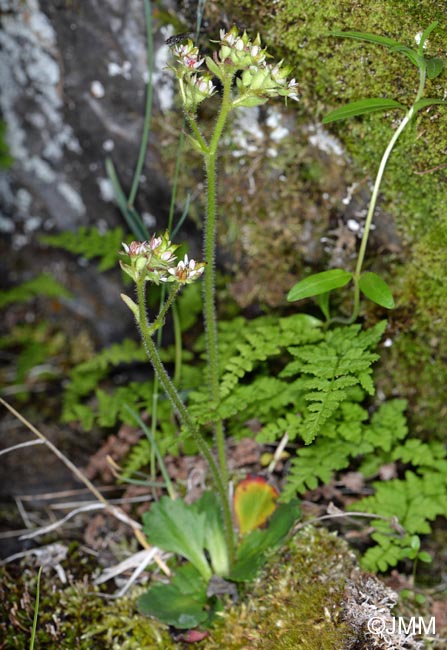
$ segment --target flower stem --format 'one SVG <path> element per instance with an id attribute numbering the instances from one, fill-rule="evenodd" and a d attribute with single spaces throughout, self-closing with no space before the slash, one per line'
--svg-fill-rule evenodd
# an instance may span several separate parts
<path id="1" fill-rule="evenodd" d="M 372 223 L 374 213 L 385 168 L 392 151 L 398 139 L 415 114 L 415 104 L 421 99 L 424 90 L 426 74 L 425 64 L 420 67 L 420 76 L 418 90 L 414 102 L 400 123 L 389 142 L 387 147 L 382 157 L 376 177 L 373 189 L 362 238 L 355 270 L 353 274 L 354 290 L 354 302 L 352 315 L 348 320 L 336 319 L 340 322 L 353 323 L 357 318 L 359 314 L 360 302 L 360 277 L 365 256 L 367 244 Z"/>
<path id="2" fill-rule="evenodd" d="M 175 298 L 180 289 L 180 285 L 174 284 L 172 287 L 167 299 L 163 304 L 155 321 L 150 328 L 152 332 L 158 329 L 164 325 L 166 315 L 169 309 L 173 304 Z"/>
<path id="3" fill-rule="evenodd" d="M 234 563 L 235 554 L 233 526 L 228 494 L 226 484 L 213 457 L 209 446 L 192 419 L 175 386 L 172 382 L 160 358 L 157 348 L 152 339 L 153 331 L 148 321 L 146 310 L 145 280 L 141 279 L 136 283 L 139 311 L 137 320 L 146 352 L 160 383 L 179 416 L 182 423 L 189 432 L 196 444 L 200 452 L 206 460 L 210 469 L 214 483 L 218 493 L 222 508 L 225 534 L 230 566 Z"/>
<path id="4" fill-rule="evenodd" d="M 208 376 L 211 401 L 217 406 L 219 402 L 219 374 L 218 351 L 218 339 L 215 300 L 215 260 L 216 238 L 216 194 L 217 188 L 216 165 L 218 146 L 231 106 L 231 95 L 232 75 L 230 74 L 223 81 L 223 93 L 221 107 L 214 131 L 211 138 L 208 150 L 204 155 L 207 180 L 207 211 L 205 225 L 204 250 L 204 256 L 206 264 L 204 279 L 204 315 L 208 368 Z M 228 472 L 226 455 L 224 430 L 222 421 L 219 417 L 215 423 L 215 438 L 219 465 L 222 478 L 225 485 L 228 481 Z"/>

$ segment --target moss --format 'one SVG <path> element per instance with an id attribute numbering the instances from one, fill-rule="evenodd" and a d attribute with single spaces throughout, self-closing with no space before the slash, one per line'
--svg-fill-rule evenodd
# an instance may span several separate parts
<path id="1" fill-rule="evenodd" d="M 341 650 L 345 647 L 349 647 L 352 640 L 352 630 L 341 618 L 342 603 L 346 583 L 354 565 L 353 559 L 344 542 L 325 531 L 307 527 L 298 534 L 283 550 L 262 576 L 255 583 L 247 601 L 234 607 L 224 614 L 223 624 L 215 631 L 204 647 L 208 650 L 223 648 L 230 650 L 241 650 L 248 647 L 269 650 L 318 650 L 322 648 L 326 650 Z"/>
<path id="2" fill-rule="evenodd" d="M 200 646 L 207 650 L 222 648 L 232 650 L 250 648 L 309 650 L 320 648 L 341 650 L 352 636 L 351 628 L 341 621 L 340 614 L 345 586 L 355 562 L 345 543 L 333 534 L 307 527 L 298 534 L 273 558 L 265 572 L 254 584 L 247 587 L 247 592 L 240 602 L 224 612 L 216 627 Z M 182 648 L 182 644 L 174 641 L 164 626 L 137 613 L 136 600 L 142 591 L 141 587 L 134 589 L 131 596 L 107 601 L 97 588 L 92 586 L 87 578 L 73 580 L 72 584 L 60 587 L 51 571 L 42 575 L 37 644 L 40 649 L 85 650 L 93 647 L 97 650 L 148 650 Z M 36 572 L 26 569 L 16 576 L 2 568 L 0 575 L 0 632 L 8 648 L 20 650 L 27 648 L 34 610 Z"/>
<path id="3" fill-rule="evenodd" d="M 131 598 L 122 598 L 115 601 L 107 601 L 97 587 L 92 586 L 89 579 L 77 579 L 67 586 L 61 588 L 52 570 L 42 574 L 41 582 L 39 615 L 36 637 L 36 648 L 52 650 L 89 650 L 93 647 L 97 650 L 111 650 L 115 648 L 122 650 L 130 650 L 160 648 L 164 650 L 173 647 L 166 629 L 155 621 L 151 621 L 136 612 L 136 591 Z M 9 650 L 24 650 L 28 647 L 34 612 L 37 571 L 24 570 L 20 575 L 13 575 L 5 569 L 0 570 L 0 636 Z"/>

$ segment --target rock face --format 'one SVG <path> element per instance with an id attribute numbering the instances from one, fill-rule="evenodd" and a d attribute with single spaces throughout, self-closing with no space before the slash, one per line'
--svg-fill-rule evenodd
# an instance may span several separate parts
<path id="1" fill-rule="evenodd" d="M 90 0 L 83 2 L 64 0 L 1 0 L 0 7 L 2 26 L 0 45 L 2 52 L 0 63 L 1 111 L 7 126 L 7 142 L 14 162 L 7 174 L 3 174 L 0 183 L 0 201 L 2 205 L 0 227 L 9 242 L 2 251 L 3 262 L 14 272 L 6 286 L 28 279 L 42 270 L 56 271 L 61 280 L 61 264 L 55 270 L 56 258 L 52 251 L 43 250 L 36 238 L 42 232 L 58 232 L 96 225 L 103 229 L 123 222 L 113 202 L 113 189 L 105 170 L 106 156 L 113 158 L 125 192 L 129 190 L 137 157 L 142 128 L 148 76 L 144 5 L 140 0 L 123 3 L 115 0 Z M 137 201 L 138 207 L 148 226 L 160 229 L 165 226 L 169 205 L 169 188 L 158 168 L 156 134 L 152 132 Z M 85 294 L 80 310 L 97 330 L 93 295 L 118 294 L 113 275 L 101 280 L 84 268 L 79 281 L 80 295 Z M 169 104 L 172 93 L 172 81 L 163 70 L 168 48 L 163 45 L 164 34 L 160 33 L 155 37 L 156 55 L 154 75 L 154 111 Z M 122 335 L 122 324 L 106 310 L 101 316 L 108 324 L 99 327 L 99 341 L 106 343 Z M 71 274 L 62 263 L 62 276 Z"/>

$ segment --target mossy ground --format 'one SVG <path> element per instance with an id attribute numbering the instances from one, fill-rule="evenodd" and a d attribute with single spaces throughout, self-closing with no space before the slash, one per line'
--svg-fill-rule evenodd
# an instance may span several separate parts
<path id="1" fill-rule="evenodd" d="M 375 648 L 408 647 L 383 643 L 368 631 L 365 622 L 372 606 L 389 622 L 392 615 L 431 617 L 434 610 L 428 600 L 424 606 L 409 598 L 398 606 L 398 612 L 391 609 L 396 596 L 382 581 L 359 570 L 355 557 L 345 541 L 335 533 L 308 525 L 299 531 L 272 557 L 256 581 L 246 586 L 237 603 L 228 602 L 206 638 L 196 646 L 206 650 L 368 650 Z M 192 646 L 158 622 L 140 614 L 137 607 L 137 599 L 145 590 L 143 586 L 134 587 L 128 596 L 115 599 L 106 598 L 103 590 L 91 584 L 96 562 L 74 546 L 62 564 L 68 579 L 65 585 L 61 584 L 53 569 L 44 570 L 41 581 L 39 614 L 35 648 L 40 650 L 184 650 Z M 34 612 L 37 570 L 29 564 L 0 569 L 0 647 L 9 650 L 28 650 Z M 403 575 L 396 574 L 394 581 L 405 580 Z M 443 648 L 442 644 L 425 646 Z"/>
<path id="2" fill-rule="evenodd" d="M 256 648 L 275 649 L 316 650 L 320 648 L 341 650 L 352 642 L 352 631 L 340 616 L 345 585 L 356 562 L 345 543 L 333 534 L 308 527 L 299 533 L 272 561 L 264 573 L 247 591 L 241 601 L 226 611 L 209 636 L 199 646 L 205 650 Z M 139 614 L 135 605 L 142 588 L 135 588 L 132 596 L 106 601 L 86 576 L 73 580 L 69 586 L 60 586 L 53 571 L 48 571 L 42 575 L 40 608 L 36 647 L 40 649 L 78 650 L 111 650 L 116 648 L 127 650 L 183 648 L 182 643 L 174 642 L 165 627 Z M 2 610 L 0 629 L 8 650 L 23 650 L 28 647 L 33 616 L 37 570 L 26 569 L 19 575 L 3 569 L 0 582 Z"/>

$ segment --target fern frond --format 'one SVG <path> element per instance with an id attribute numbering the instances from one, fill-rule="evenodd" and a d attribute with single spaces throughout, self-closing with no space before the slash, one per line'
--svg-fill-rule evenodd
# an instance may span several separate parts
<path id="1" fill-rule="evenodd" d="M 368 379 L 372 372 L 371 366 L 379 356 L 368 349 L 378 342 L 385 328 L 385 323 L 380 323 L 366 332 L 361 331 L 359 326 L 355 325 L 348 328 L 340 328 L 327 332 L 324 340 L 316 344 L 288 348 L 289 352 L 296 358 L 280 372 L 280 377 L 292 377 L 298 373 L 307 378 L 299 387 L 307 392 L 305 399 L 308 404 L 307 411 L 304 413 L 299 432 L 306 444 L 310 444 L 322 431 L 326 423 L 333 418 L 344 402 L 349 401 L 349 390 L 358 385 L 368 392 L 372 392 L 372 383 Z"/>
<path id="2" fill-rule="evenodd" d="M 71 293 L 51 275 L 43 273 L 33 279 L 7 290 L 0 291 L 0 308 L 16 302 L 25 302 L 36 297 L 41 296 L 52 298 L 71 298 Z"/>
<path id="3" fill-rule="evenodd" d="M 69 422 L 78 419 L 81 400 L 96 389 L 99 383 L 111 369 L 125 363 L 141 362 L 146 360 L 146 354 L 141 344 L 126 338 L 122 343 L 113 345 L 104 349 L 90 359 L 79 364 L 73 368 L 69 375 L 69 381 L 65 389 L 63 399 L 62 422 Z"/>
<path id="4" fill-rule="evenodd" d="M 223 398 L 227 396 L 247 373 L 252 372 L 259 362 L 278 356 L 285 348 L 293 343 L 308 343 L 320 340 L 323 335 L 320 328 L 321 322 L 303 315 L 296 315 L 276 321 L 269 319 L 258 319 L 254 321 L 244 321 L 243 327 L 237 328 L 234 332 L 237 336 L 233 353 L 223 365 L 223 375 L 220 387 L 220 393 Z"/>
<path id="5" fill-rule="evenodd" d="M 122 467 L 122 478 L 129 478 L 138 471 L 145 467 L 149 464 L 151 456 L 151 446 L 147 438 L 142 438 L 134 445 L 132 447 Z"/>
<path id="6" fill-rule="evenodd" d="M 408 541 L 408 535 L 403 538 L 398 538 L 395 533 L 393 537 L 391 534 L 373 533 L 372 538 L 376 543 L 376 545 L 368 549 L 363 556 L 361 560 L 361 564 L 364 569 L 371 572 L 385 572 L 390 567 L 396 566 L 398 562 L 404 560 L 407 556 L 405 551 L 405 547 Z"/>
<path id="7" fill-rule="evenodd" d="M 428 469 L 437 471 L 447 476 L 447 468 L 446 451 L 444 446 L 441 442 L 433 441 L 426 443 L 418 439 L 407 439 L 404 444 L 394 448 L 391 457 L 392 460 L 400 460 L 405 463 L 410 464 L 417 468 L 417 471 L 422 473 Z"/>
<path id="8" fill-rule="evenodd" d="M 380 407 L 374 414 L 371 420 L 371 424 L 365 435 L 365 439 L 373 444 L 373 446 L 388 452 L 394 444 L 406 436 L 408 432 L 407 422 L 404 413 L 407 406 L 406 400 L 398 399 L 383 403 Z"/>
<path id="9" fill-rule="evenodd" d="M 122 248 L 121 244 L 124 240 L 124 234 L 122 228 L 118 227 L 102 233 L 95 227 L 82 227 L 74 232 L 65 232 L 55 235 L 47 235 L 39 237 L 41 242 L 54 247 L 62 248 L 72 253 L 83 256 L 87 259 L 100 258 L 98 269 L 102 271 L 115 267 L 119 258 L 119 252 Z"/>
<path id="10" fill-rule="evenodd" d="M 368 443 L 351 442 L 340 440 L 331 440 L 320 438 L 313 445 L 300 448 L 297 453 L 297 457 L 293 459 L 287 476 L 287 482 L 281 494 L 281 500 L 288 501 L 309 489 L 315 489 L 320 482 L 329 483 L 335 472 L 346 468 L 357 455 L 372 452 L 372 446 Z"/>
<path id="11" fill-rule="evenodd" d="M 308 489 L 316 488 L 319 481 L 326 483 L 330 481 L 334 473 L 349 466 L 352 461 L 362 455 L 370 456 L 385 445 L 398 442 L 402 436 L 402 431 L 406 431 L 404 412 L 406 405 L 405 400 L 394 400 L 380 406 L 368 423 L 368 412 L 358 404 L 348 401 L 343 402 L 335 415 L 324 426 L 318 439 L 311 446 L 298 449 L 296 458 L 292 460 L 284 493 L 288 500 Z M 302 419 L 296 425 L 301 435 Z M 384 441 L 383 434 L 384 429 L 387 437 Z"/>
<path id="12" fill-rule="evenodd" d="M 268 423 L 263 427 L 261 431 L 256 437 L 256 441 L 262 444 L 271 443 L 282 438 L 287 433 L 288 438 L 291 442 L 298 436 L 302 419 L 302 416 L 298 413 L 288 412 L 284 415 L 279 417 L 275 420 Z"/>
<path id="13" fill-rule="evenodd" d="M 447 516 L 447 475 L 434 471 L 429 471 L 422 476 L 417 476 L 414 472 L 407 471 L 404 480 L 397 479 L 386 482 L 375 483 L 374 487 L 376 491 L 374 495 L 363 499 L 352 506 L 354 509 L 391 518 L 397 517 L 399 523 L 409 535 L 416 534 L 426 534 L 431 532 L 430 522 L 438 516 Z M 381 549 L 370 549 L 365 556 L 365 568 L 385 570 L 388 565 L 393 566 L 396 560 L 406 557 L 405 553 L 397 556 L 396 545 L 404 550 L 408 540 L 404 538 L 399 540 L 389 523 L 382 519 L 373 521 L 373 525 L 376 530 L 372 537 Z"/>

